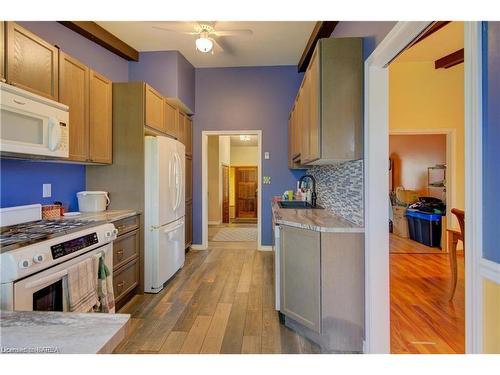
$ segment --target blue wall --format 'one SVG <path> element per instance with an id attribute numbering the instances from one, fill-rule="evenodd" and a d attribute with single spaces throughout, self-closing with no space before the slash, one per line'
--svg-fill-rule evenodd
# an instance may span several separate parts
<path id="1" fill-rule="evenodd" d="M 483 242 L 483 257 L 500 264 L 500 248 L 498 240 L 498 235 L 500 219 L 500 201 L 499 197 L 500 185 L 500 64 L 500 22 L 483 22 L 483 39 L 484 62 L 483 71 L 483 114 L 484 118 L 483 125 Z"/>
<path id="2" fill-rule="evenodd" d="M 0 207 L 37 203 L 51 203 L 57 200 L 70 204 L 70 209 L 75 211 L 77 207 L 75 193 L 85 189 L 85 167 L 81 165 L 41 162 L 34 162 L 2 159 L 0 169 Z M 128 81 L 128 62 L 121 58 L 83 37 L 56 22 L 20 22 L 20 24 L 45 40 L 60 47 L 62 51 L 66 52 L 114 81 Z M 46 199 L 42 198 L 42 183 L 52 183 L 52 197 Z"/>
<path id="3" fill-rule="evenodd" d="M 288 169 L 288 115 L 303 76 L 297 73 L 297 66 L 276 66 L 271 67 L 208 68 L 196 68 L 196 104 L 194 120 L 193 142 L 193 239 L 195 244 L 200 244 L 202 240 L 202 230 L 201 213 L 202 209 L 201 178 L 201 130 L 262 130 L 262 152 L 270 151 L 270 160 L 265 160 L 262 156 L 263 176 L 271 176 L 271 185 L 262 185 L 262 245 L 271 245 L 272 239 L 271 197 L 280 194 L 285 190 L 295 187 L 295 182 L 302 172 L 293 172 Z"/>

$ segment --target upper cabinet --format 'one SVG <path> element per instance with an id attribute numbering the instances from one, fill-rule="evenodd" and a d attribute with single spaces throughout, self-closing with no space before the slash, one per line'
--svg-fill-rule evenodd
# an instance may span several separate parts
<path id="1" fill-rule="evenodd" d="M 89 88 L 90 93 L 89 104 L 90 115 L 89 128 L 89 140 L 90 144 L 89 153 L 89 158 L 91 162 L 112 164 L 112 82 L 105 77 L 91 70 Z"/>
<path id="2" fill-rule="evenodd" d="M 4 82 L 5 80 L 5 23 L 4 21 L 0 21 L 0 81 Z"/>
<path id="3" fill-rule="evenodd" d="M 146 108 L 145 117 L 145 124 L 149 127 L 160 132 L 166 132 L 165 120 L 164 113 L 164 100 L 160 93 L 146 83 L 146 88 L 145 99 L 146 103 L 145 108 Z"/>
<path id="4" fill-rule="evenodd" d="M 174 138 L 177 138 L 178 126 L 178 111 L 175 106 L 169 103 L 167 99 L 164 99 L 164 103 L 165 125 L 165 130 L 166 134 Z"/>
<path id="5" fill-rule="evenodd" d="M 362 133 L 363 131 L 362 114 L 363 96 L 362 98 L 363 71 L 362 38 L 327 38 L 319 40 L 312 57 L 295 101 L 290 117 L 289 130 L 289 168 L 298 168 L 318 164 L 325 164 L 360 159 L 363 155 Z"/>
<path id="6" fill-rule="evenodd" d="M 184 123 L 185 127 L 184 138 L 184 143 L 186 148 L 185 151 L 186 155 L 192 156 L 192 129 L 193 125 L 192 120 L 191 118 L 186 116 Z"/>
<path id="7" fill-rule="evenodd" d="M 177 140 L 179 141 L 185 145 L 186 144 L 185 139 L 186 129 L 186 116 L 183 112 L 178 112 L 178 123 Z"/>
<path id="8" fill-rule="evenodd" d="M 57 101 L 59 98 L 58 87 L 58 59 L 59 49 L 20 26 L 13 22 L 7 22 L 5 43 L 6 41 L 6 76 L 8 83 L 22 88 L 37 94 Z"/>

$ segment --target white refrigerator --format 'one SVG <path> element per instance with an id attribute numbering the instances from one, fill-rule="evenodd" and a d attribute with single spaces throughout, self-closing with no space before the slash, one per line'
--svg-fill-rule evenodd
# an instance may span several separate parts
<path id="1" fill-rule="evenodd" d="M 145 292 L 152 293 L 157 293 L 162 290 L 163 284 L 173 276 L 184 265 L 185 255 L 185 146 L 178 141 L 167 137 L 157 136 L 145 136 L 145 236 L 144 263 L 145 271 L 144 276 Z"/>

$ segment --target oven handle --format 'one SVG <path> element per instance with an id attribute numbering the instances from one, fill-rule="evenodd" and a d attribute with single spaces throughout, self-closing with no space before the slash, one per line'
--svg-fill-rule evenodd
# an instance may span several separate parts
<path id="1" fill-rule="evenodd" d="M 56 273 L 37 280 L 26 284 L 26 288 L 29 289 L 36 288 L 45 284 L 49 283 L 49 284 L 60 279 L 68 274 L 67 270 L 63 270 Z"/>

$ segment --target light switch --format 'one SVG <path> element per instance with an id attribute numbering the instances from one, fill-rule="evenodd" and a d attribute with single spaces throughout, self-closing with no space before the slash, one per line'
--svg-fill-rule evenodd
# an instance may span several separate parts
<path id="1" fill-rule="evenodd" d="M 50 198 L 51 196 L 51 184 L 43 184 L 43 192 L 42 197 L 45 198 Z"/>
<path id="2" fill-rule="evenodd" d="M 265 152 L 264 155 L 264 159 L 268 160 L 269 158 L 270 160 L 270 153 L 269 152 Z"/>
<path id="3" fill-rule="evenodd" d="M 263 176 L 263 184 L 271 184 L 271 177 L 269 176 Z"/>

